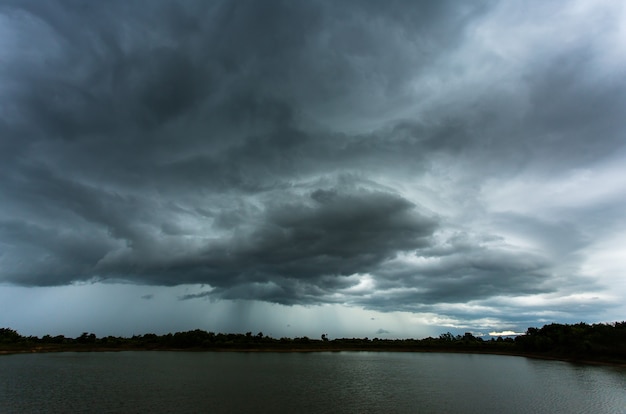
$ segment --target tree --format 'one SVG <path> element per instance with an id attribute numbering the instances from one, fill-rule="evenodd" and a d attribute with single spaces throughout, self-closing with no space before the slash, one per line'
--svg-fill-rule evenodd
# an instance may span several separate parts
<path id="1" fill-rule="evenodd" d="M 441 334 L 439 337 L 439 339 L 447 342 L 450 342 L 454 340 L 454 336 L 452 333 L 448 332 L 447 333 Z"/>
<path id="2" fill-rule="evenodd" d="M 0 343 L 14 343 L 18 342 L 24 338 L 16 331 L 12 329 L 8 328 L 0 328 Z"/>
<path id="3" fill-rule="evenodd" d="M 97 338 L 95 334 L 91 333 L 83 332 L 80 337 L 76 338 L 76 342 L 81 343 L 95 343 Z"/>

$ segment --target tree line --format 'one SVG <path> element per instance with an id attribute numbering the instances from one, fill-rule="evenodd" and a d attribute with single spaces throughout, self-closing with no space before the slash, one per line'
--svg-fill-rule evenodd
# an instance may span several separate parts
<path id="1" fill-rule="evenodd" d="M 168 350 L 177 349 L 192 350 L 345 350 L 436 351 L 500 353 L 559 357 L 569 359 L 619 361 L 626 361 L 626 322 L 599 324 L 588 324 L 582 322 L 575 324 L 549 324 L 540 328 L 530 327 L 525 334 L 514 337 L 498 337 L 487 340 L 469 333 L 457 335 L 447 332 L 436 338 L 430 337 L 421 339 L 342 338 L 330 339 L 326 333 L 318 339 L 306 337 L 284 338 L 274 338 L 261 333 L 221 333 L 209 332 L 199 329 L 162 335 L 151 333 L 129 337 L 106 336 L 98 337 L 93 333 L 84 332 L 76 338 L 66 337 L 62 335 L 24 336 L 9 328 L 0 328 L 0 350 L 11 351 L 116 350 Z"/>

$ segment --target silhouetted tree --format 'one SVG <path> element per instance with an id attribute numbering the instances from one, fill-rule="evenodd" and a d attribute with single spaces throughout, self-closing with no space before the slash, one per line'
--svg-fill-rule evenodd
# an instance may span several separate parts
<path id="1" fill-rule="evenodd" d="M 454 337 L 452 333 L 448 332 L 447 333 L 441 334 L 439 337 L 439 339 L 447 342 L 452 342 L 454 339 Z"/>
<path id="2" fill-rule="evenodd" d="M 95 334 L 91 333 L 83 332 L 77 339 L 76 337 L 76 342 L 81 343 L 95 343 L 97 338 Z"/>
<path id="3" fill-rule="evenodd" d="M 23 338 L 18 332 L 12 329 L 8 328 L 0 328 L 0 343 L 16 343 L 22 340 Z"/>

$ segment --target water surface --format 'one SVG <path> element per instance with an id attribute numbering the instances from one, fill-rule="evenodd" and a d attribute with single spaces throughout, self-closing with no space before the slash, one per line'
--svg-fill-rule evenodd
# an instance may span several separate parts
<path id="1" fill-rule="evenodd" d="M 519 413 L 626 413 L 626 369 L 580 365 L 557 361 L 534 360 L 521 357 L 466 354 L 371 352 L 301 353 L 168 352 L 71 353 L 60 353 L 7 355 L 0 357 L 0 413 L 60 412 L 91 413 L 175 412 L 180 413 L 206 412 L 217 413 L 251 412 L 258 413 L 294 412 L 305 413 L 474 413 L 496 412 Z"/>

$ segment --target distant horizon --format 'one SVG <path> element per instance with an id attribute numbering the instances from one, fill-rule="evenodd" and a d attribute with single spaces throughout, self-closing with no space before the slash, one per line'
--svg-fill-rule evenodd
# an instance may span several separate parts
<path id="1" fill-rule="evenodd" d="M 387 337 L 384 333 L 373 336 L 356 337 L 354 336 L 338 336 L 334 337 L 328 336 L 323 332 L 316 336 L 306 335 L 287 337 L 289 336 L 274 336 L 270 334 L 266 334 L 262 331 L 251 331 L 241 332 L 237 331 L 227 332 L 213 331 L 199 328 L 182 331 L 156 333 L 158 332 L 151 332 L 136 333 L 132 335 L 99 335 L 95 332 L 91 331 L 84 331 L 79 335 L 69 335 L 53 333 L 49 333 L 41 335 L 25 335 L 18 330 L 8 326 L 0 326 L 2 328 L 15 330 L 19 335 L 26 337 L 35 337 L 40 338 L 48 336 L 53 337 L 61 336 L 68 338 L 76 339 L 85 334 L 94 334 L 98 338 L 114 337 L 125 338 L 131 338 L 134 336 L 153 335 L 163 336 L 183 332 L 189 332 L 198 330 L 210 333 L 229 335 L 227 334 L 243 335 L 250 333 L 255 336 L 261 333 L 266 337 L 275 339 L 286 338 L 292 339 L 299 338 L 308 338 L 312 340 L 319 340 L 324 335 L 328 340 L 339 339 L 348 339 L 353 338 L 362 339 L 366 338 L 370 339 L 389 340 L 416 339 L 419 340 L 431 337 L 435 339 L 435 336 L 419 337 Z M 472 334 L 475 338 L 493 337 L 491 338 L 504 337 L 513 337 L 527 334 L 523 332 L 503 331 L 505 332 L 492 332 L 485 334 L 480 333 L 475 335 L 470 332 L 463 332 Z M 462 338 L 463 334 L 456 334 L 449 331 L 439 333 L 442 335 L 449 333 Z"/>
<path id="2" fill-rule="evenodd" d="M 128 339 L 153 335 L 160 337 L 166 337 L 171 335 L 192 333 L 197 331 L 218 336 L 226 336 L 231 335 L 244 336 L 253 339 L 271 339 L 275 340 L 284 339 L 297 340 L 302 339 L 306 339 L 314 341 L 331 341 L 337 339 L 382 340 L 401 341 L 407 339 L 411 340 L 438 339 L 446 338 L 457 339 L 467 338 L 468 336 L 479 339 L 488 336 L 495 338 L 523 336 L 546 327 L 556 325 L 562 327 L 572 327 L 581 324 L 587 325 L 588 327 L 603 326 L 618 328 L 626 323 L 626 321 L 620 321 L 590 324 L 582 321 L 575 324 L 561 324 L 555 323 L 549 324 L 539 327 L 529 327 L 526 332 L 518 332 L 508 331 L 474 335 L 471 331 L 463 334 L 454 334 L 450 331 L 444 332 L 435 337 L 431 336 L 420 338 L 411 337 L 405 338 L 365 337 L 343 336 L 332 337 L 326 333 L 321 333 L 318 337 L 305 335 L 289 337 L 285 336 L 278 337 L 267 334 L 261 331 L 229 332 L 209 331 L 197 328 L 183 331 L 160 333 L 150 332 L 138 333 L 131 336 L 107 335 L 98 335 L 94 332 L 90 331 L 85 331 L 76 336 L 68 336 L 61 334 L 50 333 L 42 335 L 24 335 L 20 332 L 10 327 L 4 327 L 0 326 L 0 341 L 2 338 L 2 334 L 6 331 L 12 331 L 23 338 L 28 338 L 33 337 L 41 340 L 47 337 L 54 339 L 60 337 L 76 340 L 80 338 L 85 338 L 93 336 L 98 339 L 105 339 L 108 337 Z"/>
<path id="3" fill-rule="evenodd" d="M 192 303 L 194 308 L 179 309 L 170 307 L 163 308 L 162 302 L 151 303 L 152 307 L 138 314 L 131 309 L 125 317 L 117 311 L 115 317 L 99 312 L 105 307 L 109 297 L 123 293 L 130 298 L 143 291 L 142 287 L 129 288 L 126 284 L 121 285 L 122 293 L 109 284 L 103 296 L 101 288 L 94 286 L 89 294 L 80 296 L 79 304 L 72 304 L 66 300 L 48 301 L 41 314 L 54 316 L 42 325 L 39 319 L 22 318 L 21 322 L 0 316 L 0 327 L 7 327 L 35 336 L 45 336 L 47 327 L 55 327 L 59 334 L 75 337 L 90 329 L 95 333 L 101 332 L 106 336 L 131 336 L 137 334 L 153 333 L 162 334 L 199 329 L 209 331 L 236 332 L 261 331 L 287 337 L 304 336 L 312 337 L 322 333 L 332 332 L 337 336 L 340 332 L 335 326 L 339 320 L 339 325 L 345 327 L 345 332 L 355 337 L 378 337 L 391 339 L 414 338 L 423 338 L 447 332 L 462 334 L 469 332 L 476 336 L 492 336 L 491 332 L 525 332 L 527 328 L 541 326 L 552 323 L 616 323 L 619 318 L 612 320 L 572 319 L 560 320 L 546 320 L 525 324 L 488 324 L 478 329 L 470 325 L 431 325 L 425 326 L 421 323 L 408 324 L 405 319 L 417 317 L 405 312 L 378 312 L 362 309 L 346 309 L 325 305 L 311 307 L 287 306 L 250 301 L 203 301 Z M 12 291 L 34 289 L 13 286 L 0 289 L 0 302 L 10 307 L 23 296 Z M 218 310 L 207 315 L 202 310 L 205 306 Z M 80 315 L 73 314 L 76 308 L 90 309 Z M 229 319 L 233 315 L 239 316 L 238 327 Z M 146 294 L 142 301 L 152 301 L 154 294 Z M 272 319 L 263 322 L 266 314 L 276 314 Z M 176 298 L 169 303 L 178 304 Z M 85 303 L 91 303 L 91 310 Z M 146 319 L 146 313 L 153 316 Z M 494 326 L 501 329 L 487 329 Z M 76 286 L 76 290 L 82 290 L 80 286 Z M 97 332 L 91 326 L 98 327 Z"/>

